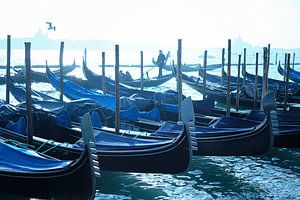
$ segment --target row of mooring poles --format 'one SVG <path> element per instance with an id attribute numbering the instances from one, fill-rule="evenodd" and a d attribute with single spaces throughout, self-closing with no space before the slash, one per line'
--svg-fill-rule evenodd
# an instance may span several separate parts
<path id="1" fill-rule="evenodd" d="M 30 42 L 26 42 L 24 43 L 25 47 L 25 58 L 26 78 L 26 116 L 27 126 L 28 144 L 32 145 L 33 143 L 33 130 L 32 113 L 32 109 L 31 88 L 31 52 L 30 54 L 31 48 L 31 44 Z M 10 75 L 10 68 L 11 68 L 10 64 L 11 56 L 11 37 L 9 34 L 7 37 L 7 55 L 6 76 L 6 103 L 10 104 L 10 96 L 9 91 L 10 91 L 9 87 Z"/>
<path id="2" fill-rule="evenodd" d="M 27 131 L 26 129 L 28 136 L 28 144 L 33 144 L 33 127 L 32 112 L 32 108 L 31 87 L 32 78 L 31 71 L 31 44 L 30 42 L 26 42 L 24 43 L 25 49 L 25 61 L 26 83 L 26 111 Z M 10 101 L 10 92 L 9 83 L 11 80 L 10 75 L 10 71 L 11 65 L 10 67 L 11 53 L 11 37 L 9 34 L 7 37 L 7 55 L 6 76 L 6 101 L 9 105 Z M 61 43 L 60 52 L 59 62 L 60 66 L 60 76 L 61 80 L 60 87 L 61 87 L 60 92 L 60 97 L 61 101 L 63 101 L 63 97 L 62 99 L 63 93 L 63 69 L 63 52 L 64 44 L 63 42 Z"/>

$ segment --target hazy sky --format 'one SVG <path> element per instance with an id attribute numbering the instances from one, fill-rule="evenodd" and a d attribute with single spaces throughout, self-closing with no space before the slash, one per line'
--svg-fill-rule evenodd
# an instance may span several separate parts
<path id="1" fill-rule="evenodd" d="M 185 46 L 204 48 L 226 46 L 228 39 L 240 36 L 246 41 L 258 46 L 262 46 L 270 43 L 273 47 L 294 48 L 300 48 L 300 0 L 294 0 L 173 0 L 9 0 L 1 2 L 0 23 L 1 30 L 0 37 L 4 38 L 8 34 L 17 37 L 33 36 L 39 29 L 46 31 L 46 21 L 52 21 L 58 30 L 49 32 L 49 37 L 57 39 L 103 39 L 112 40 L 118 43 L 142 43 L 177 44 L 177 39 L 182 38 Z"/>

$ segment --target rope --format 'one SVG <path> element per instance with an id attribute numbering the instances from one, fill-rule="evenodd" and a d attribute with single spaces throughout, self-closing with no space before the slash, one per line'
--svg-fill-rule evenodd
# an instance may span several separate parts
<path id="1" fill-rule="evenodd" d="M 39 151 L 43 146 L 49 142 L 52 142 L 52 140 L 46 140 L 41 146 L 36 149 L 36 151 Z"/>
<path id="2" fill-rule="evenodd" d="M 11 139 L 7 139 L 6 141 L 5 139 L 5 143 L 7 143 L 15 145 L 16 147 L 27 148 L 34 149 L 34 146 L 30 145 L 29 144 L 20 142 L 16 140 Z"/>
<path id="3" fill-rule="evenodd" d="M 57 143 L 57 144 L 46 150 L 40 153 L 44 154 L 55 148 L 64 144 L 66 143 L 60 144 L 61 143 Z"/>
<path id="4" fill-rule="evenodd" d="M 43 154 L 44 154 L 55 148 L 59 146 L 63 146 L 64 144 L 68 144 L 66 143 L 57 143 L 57 144 L 53 146 L 48 149 L 47 149 L 42 152 L 39 152 Z M 49 144 L 53 143 L 53 145 L 55 141 L 51 140 L 46 140 L 41 146 L 36 149 L 36 151 L 38 151 L 44 146 L 47 144 Z"/>

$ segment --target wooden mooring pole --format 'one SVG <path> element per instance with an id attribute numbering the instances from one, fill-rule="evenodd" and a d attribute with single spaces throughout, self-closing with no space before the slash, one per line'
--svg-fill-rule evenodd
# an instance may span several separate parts
<path id="1" fill-rule="evenodd" d="M 204 53 L 203 69 L 203 90 L 202 95 L 203 93 L 203 99 L 205 99 L 207 95 L 206 88 L 206 75 L 207 59 L 207 50 L 205 50 Z"/>
<path id="2" fill-rule="evenodd" d="M 120 134 L 120 90 L 119 86 L 120 88 L 119 66 L 119 45 L 115 45 L 115 90 L 116 102 L 115 119 L 115 132 L 116 134 Z"/>
<path id="3" fill-rule="evenodd" d="M 224 72 L 225 58 L 225 48 L 222 48 L 222 54 L 221 69 L 221 83 L 219 84 L 223 85 L 224 81 L 224 73 L 222 72 Z"/>
<path id="4" fill-rule="evenodd" d="M 246 51 L 247 51 L 245 47 L 244 49 L 244 58 L 242 70 L 243 80 L 243 84 L 245 84 L 246 76 L 245 78 L 246 66 Z"/>
<path id="5" fill-rule="evenodd" d="M 181 121 L 181 115 L 182 99 L 182 76 L 181 72 L 182 58 L 182 40 L 180 39 L 178 39 L 178 43 L 177 58 L 177 84 L 178 100 L 178 121 Z"/>
<path id="6" fill-rule="evenodd" d="M 231 39 L 229 39 L 228 42 L 228 57 L 227 74 L 227 88 L 226 105 L 226 116 L 230 116 L 231 99 L 230 83 L 231 73 Z"/>
<path id="7" fill-rule="evenodd" d="M 262 86 L 261 103 L 260 110 L 263 110 L 263 106 L 262 101 L 264 97 L 267 93 L 267 83 L 268 75 L 267 77 L 268 69 L 267 71 L 268 63 L 268 49 L 269 48 L 265 47 L 263 49 L 263 79 Z"/>
<path id="8" fill-rule="evenodd" d="M 64 94 L 63 86 L 64 88 L 63 80 L 64 76 L 63 78 L 63 56 L 64 46 L 64 42 L 61 42 L 60 47 L 59 61 L 60 71 L 60 101 L 63 101 L 63 92 Z"/>
<path id="9" fill-rule="evenodd" d="M 141 83 L 140 87 L 141 85 L 141 91 L 143 91 L 144 87 L 144 77 L 143 66 L 144 68 L 143 61 L 143 51 L 140 51 L 140 55 L 141 69 L 141 80 L 140 85 Z"/>
<path id="10" fill-rule="evenodd" d="M 31 89 L 31 54 L 30 56 L 31 43 L 29 42 L 25 42 L 25 58 L 26 76 L 26 112 L 27 130 L 28 140 L 28 144 L 32 145 L 33 143 L 33 131 L 32 112 L 32 108 Z"/>
<path id="11" fill-rule="evenodd" d="M 10 89 L 9 87 L 10 75 L 10 69 L 11 65 L 10 67 L 11 53 L 11 36 L 9 35 L 7 35 L 7 57 L 6 74 L 6 103 L 9 104 L 10 102 L 10 91 L 9 93 Z"/>
<path id="12" fill-rule="evenodd" d="M 290 54 L 286 54 L 286 64 L 287 68 L 286 66 L 285 77 L 285 83 L 284 98 L 284 102 L 283 109 L 285 113 L 287 111 L 287 107 L 288 93 L 289 78 L 290 64 Z"/>
<path id="13" fill-rule="evenodd" d="M 237 82 L 237 86 L 236 101 L 236 111 L 240 110 L 239 109 L 239 99 L 240 93 L 239 95 L 240 91 L 240 71 L 241 59 L 241 55 L 238 55 L 238 71 Z"/>
<path id="14" fill-rule="evenodd" d="M 105 68 L 105 52 L 102 52 L 102 88 L 103 94 L 106 94 L 106 83 Z"/>
<path id="15" fill-rule="evenodd" d="M 257 100 L 257 96 L 258 92 L 257 93 L 258 87 L 258 59 L 259 55 L 260 54 L 256 53 L 256 60 L 255 71 L 255 75 L 254 90 L 254 109 L 256 109 Z"/>
<path id="16" fill-rule="evenodd" d="M 292 67 L 294 70 L 295 60 L 295 53 L 293 53 L 293 58 Z"/>
<path id="17" fill-rule="evenodd" d="M 269 89 L 268 84 L 269 86 L 268 82 L 269 83 L 268 77 L 269 73 L 270 63 L 271 50 L 271 46 L 272 45 L 268 44 L 267 55 L 267 70 L 266 77 L 267 75 L 266 84 L 266 93 L 267 91 L 266 95 L 269 91 L 267 90 Z"/>

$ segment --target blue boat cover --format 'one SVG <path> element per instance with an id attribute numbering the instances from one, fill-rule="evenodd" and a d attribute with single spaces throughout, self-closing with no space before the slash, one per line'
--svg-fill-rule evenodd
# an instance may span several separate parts
<path id="1" fill-rule="evenodd" d="M 24 117 L 20 117 L 18 121 L 16 122 L 9 121 L 7 125 L 6 124 L 6 129 L 7 129 L 14 132 L 18 133 L 22 135 L 27 135 L 26 121 Z"/>
<path id="2" fill-rule="evenodd" d="M 135 150 L 148 148 L 152 148 L 161 146 L 165 146 L 167 144 L 172 142 L 173 140 L 150 139 L 136 138 L 132 136 L 127 136 L 117 135 L 103 131 L 92 130 L 94 131 L 94 132 L 96 144 L 96 149 L 99 150 L 103 151 L 110 150 Z M 81 148 L 85 147 L 82 139 L 79 140 L 79 141 L 74 144 L 74 147 Z"/>
<path id="3" fill-rule="evenodd" d="M 235 128 L 225 127 L 220 125 L 218 128 L 216 124 L 215 126 L 217 127 L 212 126 L 210 127 L 206 127 L 196 126 L 192 129 L 190 129 L 190 133 L 195 137 L 199 138 L 204 137 L 212 137 L 217 136 L 230 135 L 239 134 L 243 132 L 248 132 L 253 130 L 256 126 L 250 126 L 242 128 Z M 152 134 L 153 136 L 170 137 L 177 137 L 183 129 L 183 125 L 175 122 L 167 122 L 162 126 L 155 132 Z M 226 122 L 230 123 L 230 120 Z"/>
<path id="4" fill-rule="evenodd" d="M 101 128 L 102 126 L 102 124 L 99 116 L 98 113 L 93 111 L 91 114 L 91 122 L 93 127 L 97 128 Z"/>
<path id="5" fill-rule="evenodd" d="M 116 98 L 113 96 L 109 96 L 92 90 L 86 89 L 77 84 L 73 82 L 68 80 L 64 80 L 64 94 L 72 99 L 80 99 L 85 98 L 90 99 L 103 106 L 110 109 L 115 111 L 116 107 Z M 120 113 L 121 120 L 136 120 L 139 118 L 143 118 L 153 120 L 160 121 L 160 114 L 154 110 L 147 112 L 140 112 L 137 105 L 138 105 L 142 104 L 140 102 L 133 105 L 138 108 L 137 109 L 132 106 L 128 107 L 128 103 L 123 110 L 121 110 L 121 114 Z M 58 77 L 53 75 L 54 74 L 48 74 L 48 77 L 50 82 L 56 90 L 59 90 L 60 86 L 60 82 Z M 134 99 L 131 100 L 133 101 L 135 100 Z M 137 100 L 136 99 L 135 102 L 137 102 Z M 122 109 L 122 105 L 121 104 L 121 108 Z"/>
<path id="6" fill-rule="evenodd" d="M 7 144 L 1 141 L 0 144 L 0 171 L 8 172 L 12 172 L 33 173 L 40 172 L 48 170 L 54 170 L 66 168 L 72 161 L 65 161 L 48 158 L 44 157 L 32 150 L 16 147 L 9 144 Z"/>

